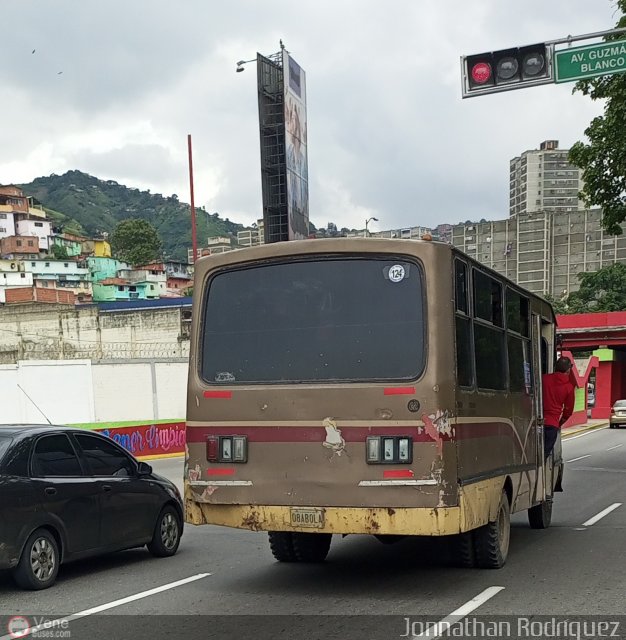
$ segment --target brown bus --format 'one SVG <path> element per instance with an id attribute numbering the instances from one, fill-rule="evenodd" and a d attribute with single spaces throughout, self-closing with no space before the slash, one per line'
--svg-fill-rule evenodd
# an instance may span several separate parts
<path id="1" fill-rule="evenodd" d="M 563 469 L 560 441 L 544 466 L 541 373 L 553 371 L 555 355 L 555 318 L 551 305 L 447 244 L 431 241 L 343 238 L 275 243 L 203 258 L 196 263 L 188 391 L 185 475 L 186 522 L 267 531 L 273 556 L 281 561 L 319 562 L 326 558 L 333 534 L 372 534 L 385 541 L 400 536 L 447 536 L 463 566 L 501 568 L 508 555 L 511 513 L 527 511 L 530 527 L 544 528 L 550 525 L 553 491 L 558 491 Z"/>

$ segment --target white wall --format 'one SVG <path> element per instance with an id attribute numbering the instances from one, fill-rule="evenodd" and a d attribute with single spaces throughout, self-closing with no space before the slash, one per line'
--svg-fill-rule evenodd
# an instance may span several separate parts
<path id="1" fill-rule="evenodd" d="M 14 214 L 10 212 L 4 211 L 0 211 L 0 238 L 9 237 L 15 235 L 15 231 Z M 2 218 L 3 215 L 7 217 Z"/>
<path id="2" fill-rule="evenodd" d="M 46 416 L 52 423 L 71 424 L 161 420 L 165 419 L 184 420 L 186 399 L 187 363 L 183 361 L 127 361 L 120 363 L 93 363 L 89 360 L 52 360 L 40 361 L 31 360 L 0 366 L 0 423 L 46 423 Z"/>
<path id="3" fill-rule="evenodd" d="M 31 273 L 19 272 L 0 272 L 0 287 L 6 286 L 7 287 L 33 287 L 33 277 Z"/>
<path id="4" fill-rule="evenodd" d="M 40 249 L 49 249 L 49 237 L 51 234 L 51 223 L 45 220 L 21 220 L 15 224 L 18 235 L 29 236 L 35 236 L 39 238 L 39 243 Z"/>
<path id="5" fill-rule="evenodd" d="M 117 421 L 152 419 L 154 414 L 153 407 L 153 398 L 150 363 L 139 363 L 137 364 L 107 364 L 95 366 L 93 370 L 94 378 L 94 393 L 97 416 L 104 420 Z"/>
<path id="6" fill-rule="evenodd" d="M 186 394 L 188 367 L 187 362 L 156 362 L 155 367 L 157 411 L 159 416 L 163 419 L 174 417 L 184 417 L 186 414 Z"/>
<path id="7" fill-rule="evenodd" d="M 18 365 L 7 364 L 5 365 L 0 365 L 0 423 L 18 423 L 23 421 L 23 414 L 24 410 L 23 403 L 20 396 L 22 395 L 17 386 L 18 380 Z"/>

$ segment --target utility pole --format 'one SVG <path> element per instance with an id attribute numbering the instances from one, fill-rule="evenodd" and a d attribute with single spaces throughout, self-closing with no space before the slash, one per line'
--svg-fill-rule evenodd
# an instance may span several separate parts
<path id="1" fill-rule="evenodd" d="M 192 241 L 193 261 L 194 265 L 197 260 L 197 239 L 196 220 L 194 198 L 193 171 L 191 135 L 188 133 L 188 153 L 190 188 L 191 223 L 192 227 Z"/>

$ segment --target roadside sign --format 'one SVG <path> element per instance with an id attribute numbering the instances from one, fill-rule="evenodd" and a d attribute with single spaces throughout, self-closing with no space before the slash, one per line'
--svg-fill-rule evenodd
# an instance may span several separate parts
<path id="1" fill-rule="evenodd" d="M 626 72 L 626 40 L 618 40 L 611 42 L 584 46 L 554 51 L 555 69 L 555 82 L 560 83 Z"/>

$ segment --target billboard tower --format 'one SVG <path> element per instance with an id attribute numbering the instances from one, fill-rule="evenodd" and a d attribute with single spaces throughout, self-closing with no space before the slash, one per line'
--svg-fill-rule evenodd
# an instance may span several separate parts
<path id="1" fill-rule="evenodd" d="M 281 51 L 268 57 L 257 53 L 257 73 L 264 228 L 266 243 L 303 239 L 307 238 L 309 233 L 308 167 L 307 144 L 306 87 L 305 72 L 284 48 L 281 41 Z"/>

